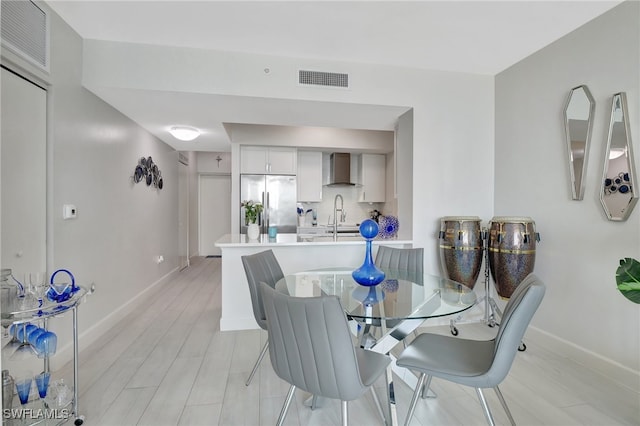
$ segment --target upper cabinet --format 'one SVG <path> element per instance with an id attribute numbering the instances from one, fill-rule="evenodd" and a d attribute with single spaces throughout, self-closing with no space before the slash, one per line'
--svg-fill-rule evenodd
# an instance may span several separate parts
<path id="1" fill-rule="evenodd" d="M 358 160 L 358 166 L 359 182 L 362 186 L 360 189 L 359 202 L 366 202 L 370 203 L 377 202 L 385 202 L 386 198 L 386 159 L 385 155 L 379 154 L 362 154 Z"/>
<path id="2" fill-rule="evenodd" d="M 295 148 L 277 147 L 252 146 L 242 146 L 240 158 L 241 164 L 241 174 L 270 174 L 295 175 L 297 170 L 297 151 Z"/>
<path id="3" fill-rule="evenodd" d="M 297 156 L 298 171 L 297 176 L 297 202 L 322 202 L 322 152 L 298 151 Z"/>

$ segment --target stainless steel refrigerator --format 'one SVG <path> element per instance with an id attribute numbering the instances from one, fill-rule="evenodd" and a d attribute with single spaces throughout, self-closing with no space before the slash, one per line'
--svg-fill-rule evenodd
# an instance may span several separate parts
<path id="1" fill-rule="evenodd" d="M 247 201 L 261 202 L 265 208 L 257 220 L 261 228 L 261 233 L 267 233 L 268 226 L 276 226 L 278 233 L 297 233 L 297 194 L 296 177 L 291 175 L 260 175 L 242 174 L 240 180 L 240 202 Z M 244 209 L 240 208 L 240 233 L 246 234 L 247 230 L 244 213 Z"/>

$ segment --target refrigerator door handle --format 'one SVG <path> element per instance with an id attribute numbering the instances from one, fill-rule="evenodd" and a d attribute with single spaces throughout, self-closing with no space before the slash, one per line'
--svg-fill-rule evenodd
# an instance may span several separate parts
<path id="1" fill-rule="evenodd" d="M 265 217 L 264 223 L 265 225 L 264 233 L 268 233 L 269 223 L 269 217 L 270 205 L 269 192 L 266 192 L 266 204 L 263 213 Z"/>

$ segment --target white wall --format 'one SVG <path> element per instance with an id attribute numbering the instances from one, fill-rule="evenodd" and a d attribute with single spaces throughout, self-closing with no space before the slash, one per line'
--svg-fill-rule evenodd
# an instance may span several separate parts
<path id="1" fill-rule="evenodd" d="M 177 153 L 81 86 L 82 62 L 82 39 L 55 14 L 51 13 L 51 61 L 50 76 L 34 70 L 34 75 L 40 76 L 48 87 L 48 209 L 47 268 L 49 273 L 59 268 L 70 269 L 81 286 L 95 283 L 97 290 L 79 309 L 79 329 L 83 346 L 89 343 L 117 321 L 133 306 L 132 301 L 144 302 L 144 292 L 177 269 Z M 148 187 L 144 183 L 134 184 L 131 177 L 141 156 L 151 156 L 162 172 L 164 187 L 161 191 Z M 71 354 L 71 315 L 52 321 L 52 327 L 59 335 L 59 354 L 51 360 L 55 368 L 68 360 Z M 66 203 L 76 204 L 78 214 L 77 220 L 62 220 L 62 205 Z M 32 72 L 33 67 L 12 56 L 19 68 Z M 154 259 L 163 254 L 165 262 L 158 265 Z"/>
<path id="2" fill-rule="evenodd" d="M 198 152 L 196 156 L 197 162 L 197 173 L 214 174 L 231 174 L 231 154 L 228 152 Z"/>
<path id="3" fill-rule="evenodd" d="M 335 151 L 346 152 L 352 151 L 378 153 L 388 153 L 393 151 L 393 131 L 382 131 L 320 127 L 300 127 L 265 125 L 229 124 L 226 127 L 230 134 L 231 142 L 240 144 L 278 146 L 291 146 L 321 150 L 326 153 Z"/>
<path id="4" fill-rule="evenodd" d="M 300 59 L 204 50 L 85 40 L 84 50 L 85 56 L 83 82 L 94 91 L 104 87 L 117 87 L 253 97 L 325 102 L 340 102 L 401 107 L 403 113 L 413 108 L 412 147 L 400 143 L 397 150 L 402 161 L 413 161 L 413 204 L 411 208 L 413 239 L 416 245 L 426 249 L 425 269 L 439 274 L 437 235 L 440 217 L 450 215 L 476 215 L 489 218 L 493 210 L 493 154 L 494 92 L 493 77 L 456 73 Z M 301 86 L 296 81 L 297 69 L 329 70 L 349 73 L 351 88 L 345 91 Z M 236 169 L 237 147 L 232 143 L 232 174 Z M 265 64 L 269 64 L 270 72 L 267 81 L 262 74 Z M 231 199 L 239 199 L 238 189 L 233 187 Z"/>
<path id="5" fill-rule="evenodd" d="M 628 257 L 640 258 L 640 212 L 637 207 L 626 222 L 611 222 L 606 219 L 599 200 L 612 95 L 623 90 L 628 96 L 631 130 L 637 164 L 640 158 L 640 2 L 626 2 L 496 76 L 495 215 L 531 216 L 535 221 L 542 240 L 537 246 L 535 271 L 548 285 L 547 293 L 534 322 L 563 352 L 582 358 L 579 348 L 610 361 L 611 367 L 622 366 L 620 379 L 639 390 L 640 386 L 640 306 L 624 298 L 616 288 L 615 272 L 621 258 Z M 583 202 L 571 199 L 562 111 L 570 88 L 586 83 L 596 100 L 595 120 Z"/>

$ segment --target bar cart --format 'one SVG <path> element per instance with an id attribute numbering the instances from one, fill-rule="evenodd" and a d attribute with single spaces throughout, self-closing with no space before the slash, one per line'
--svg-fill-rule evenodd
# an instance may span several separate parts
<path id="1" fill-rule="evenodd" d="M 96 286 L 92 284 L 89 288 L 74 285 L 68 295 L 52 301 L 47 297 L 42 297 L 42 303 L 38 306 L 26 309 L 19 304 L 19 298 L 13 299 L 9 304 L 9 309 L 4 308 L 1 314 L 1 325 L 7 329 L 15 327 L 22 328 L 22 335 L 26 336 L 26 328 L 29 324 L 40 325 L 41 329 L 48 330 L 49 319 L 60 316 L 70 311 L 72 315 L 73 339 L 73 388 L 69 389 L 70 397 L 61 404 L 49 398 L 40 398 L 38 392 L 24 404 L 18 407 L 14 406 L 9 414 L 3 409 L 3 425 L 39 425 L 46 426 L 61 425 L 73 417 L 75 426 L 81 426 L 85 418 L 78 412 L 78 368 L 79 364 L 78 353 L 78 319 L 77 310 L 79 305 L 86 300 L 86 297 L 94 292 Z M 43 373 L 50 373 L 50 358 L 46 354 L 43 358 L 44 366 Z M 13 413 L 19 413 L 14 419 Z"/>

